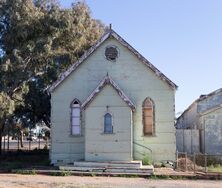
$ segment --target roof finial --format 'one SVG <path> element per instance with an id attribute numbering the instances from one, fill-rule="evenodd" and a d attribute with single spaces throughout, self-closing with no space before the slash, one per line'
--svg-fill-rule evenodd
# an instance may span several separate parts
<path id="1" fill-rule="evenodd" d="M 110 23 L 109 25 L 109 29 L 112 30 L 112 24 Z"/>
<path id="2" fill-rule="evenodd" d="M 106 77 L 109 77 L 109 75 L 107 71 Z"/>

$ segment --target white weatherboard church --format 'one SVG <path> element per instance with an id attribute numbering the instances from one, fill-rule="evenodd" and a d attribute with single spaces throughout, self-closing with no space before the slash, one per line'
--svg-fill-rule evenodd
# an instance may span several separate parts
<path id="1" fill-rule="evenodd" d="M 76 161 L 94 161 L 98 162 L 105 161 L 122 161 L 129 162 L 135 160 L 141 160 L 147 156 L 155 162 L 159 161 L 168 160 L 175 161 L 176 143 L 174 121 L 175 113 L 174 104 L 175 106 L 174 97 L 177 86 L 154 66 L 113 30 L 109 29 L 86 53 L 65 72 L 61 76 L 50 88 L 51 96 L 51 145 L 50 158 L 52 164 L 64 163 L 72 163 Z"/>

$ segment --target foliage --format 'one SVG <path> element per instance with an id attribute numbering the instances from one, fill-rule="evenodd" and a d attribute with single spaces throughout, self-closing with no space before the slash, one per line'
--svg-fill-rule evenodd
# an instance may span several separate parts
<path id="1" fill-rule="evenodd" d="M 151 165 L 152 163 L 152 162 L 149 156 L 147 155 L 145 155 L 142 160 L 142 164 L 145 165 Z"/>
<path id="2" fill-rule="evenodd" d="M 16 174 L 29 175 L 36 175 L 36 170 L 35 169 L 29 170 L 25 170 L 19 169 L 21 170 L 16 170 Z"/>
<path id="3" fill-rule="evenodd" d="M 2 137 L 6 122 L 7 122 L 7 118 L 11 118 L 10 117 L 14 109 L 14 104 L 12 100 L 8 97 L 6 93 L 2 92 L 0 92 L 0 105 L 1 103 L 0 108 L 0 153 L 1 155 L 2 145 Z"/>
<path id="4" fill-rule="evenodd" d="M 222 174 L 222 165 L 218 164 L 214 165 L 210 165 L 208 168 L 208 172 L 221 172 Z"/>

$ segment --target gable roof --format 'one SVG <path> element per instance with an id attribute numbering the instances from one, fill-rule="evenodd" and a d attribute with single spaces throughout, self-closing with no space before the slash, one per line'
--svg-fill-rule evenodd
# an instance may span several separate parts
<path id="1" fill-rule="evenodd" d="M 186 112 L 190 110 L 196 103 L 197 105 L 197 103 L 209 98 L 210 97 L 214 95 L 222 92 L 222 88 L 218 89 L 208 94 L 204 95 L 200 95 L 200 97 L 193 102 L 188 108 L 184 110 L 182 114 L 177 118 L 177 121 L 182 117 L 184 116 Z M 216 107 L 216 109 L 217 108 L 221 106 L 222 104 L 221 104 L 217 106 Z M 214 108 L 211 109 L 214 109 L 215 108 L 214 106 Z"/>
<path id="2" fill-rule="evenodd" d="M 219 109 L 221 109 L 222 108 L 222 104 L 218 104 L 220 105 L 217 105 L 212 108 L 200 113 L 200 115 L 206 115 L 218 110 Z"/>
<path id="3" fill-rule="evenodd" d="M 199 102 L 204 100 L 214 95 L 222 92 L 222 88 L 221 88 L 219 89 L 218 89 L 206 95 L 202 95 L 195 101 L 198 102 Z"/>
<path id="4" fill-rule="evenodd" d="M 87 109 L 86 108 L 92 101 L 102 90 L 105 86 L 109 84 L 110 85 L 113 87 L 118 94 L 124 101 L 132 110 L 133 111 L 135 110 L 135 106 L 134 104 L 126 95 L 108 74 L 107 74 L 99 84 L 94 90 L 87 98 L 85 101 L 84 103 L 83 101 L 82 107 L 83 109 Z"/>
<path id="5" fill-rule="evenodd" d="M 97 42 L 87 51 L 83 54 L 83 56 L 72 65 L 64 72 L 61 74 L 60 75 L 58 79 L 49 87 L 49 91 L 52 92 L 54 91 L 56 87 L 60 85 L 72 72 L 76 70 L 78 66 L 86 60 L 102 43 L 110 37 L 112 37 L 114 38 L 120 43 L 124 46 L 130 51 L 143 63 L 151 70 L 153 71 L 156 76 L 167 83 L 171 88 L 175 90 L 178 86 L 174 83 L 161 72 L 136 50 L 129 44 L 119 35 L 113 30 L 112 29 L 108 29 Z"/>

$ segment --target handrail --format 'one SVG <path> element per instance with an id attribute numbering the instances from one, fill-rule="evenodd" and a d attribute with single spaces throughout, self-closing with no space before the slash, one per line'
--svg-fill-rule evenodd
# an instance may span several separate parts
<path id="1" fill-rule="evenodd" d="M 149 151 L 151 154 L 151 159 L 153 162 L 153 153 L 152 149 L 149 148 L 143 145 L 133 141 L 133 144 L 137 145 L 148 150 L 149 150 Z"/>

